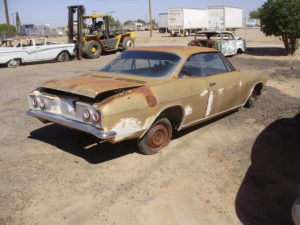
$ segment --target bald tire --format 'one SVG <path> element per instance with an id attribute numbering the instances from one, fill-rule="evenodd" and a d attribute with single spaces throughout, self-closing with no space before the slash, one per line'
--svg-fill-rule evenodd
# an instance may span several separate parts
<path id="1" fill-rule="evenodd" d="M 161 118 L 155 122 L 143 137 L 138 140 L 138 145 L 139 149 L 143 154 L 150 155 L 156 154 L 169 144 L 170 141 L 172 137 L 172 126 L 170 122 L 167 118 Z"/>

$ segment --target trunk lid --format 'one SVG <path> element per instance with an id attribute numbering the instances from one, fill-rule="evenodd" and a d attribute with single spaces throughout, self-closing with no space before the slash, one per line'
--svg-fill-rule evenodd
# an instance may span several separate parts
<path id="1" fill-rule="evenodd" d="M 49 80 L 44 82 L 39 83 L 40 88 L 41 87 L 68 92 L 85 96 L 94 98 L 100 94 L 108 91 L 126 88 L 131 88 L 140 87 L 145 85 L 149 83 L 153 78 L 147 78 L 143 77 L 126 75 L 122 74 L 117 74 L 101 72 L 95 72 L 97 73 L 86 74 L 78 76 L 66 78 Z"/>

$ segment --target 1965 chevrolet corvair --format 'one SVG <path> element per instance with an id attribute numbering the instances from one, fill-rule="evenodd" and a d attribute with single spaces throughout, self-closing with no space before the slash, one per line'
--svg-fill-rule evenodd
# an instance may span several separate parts
<path id="1" fill-rule="evenodd" d="M 153 154 L 166 147 L 171 139 L 173 129 L 181 130 L 243 106 L 253 106 L 255 100 L 261 94 L 266 82 L 266 74 L 259 71 L 244 71 L 236 70 L 224 56 L 214 49 L 194 47 L 143 47 L 125 51 L 98 72 L 74 77 L 51 80 L 40 83 L 40 86 L 29 94 L 29 103 L 30 109 L 27 114 L 37 118 L 43 122 L 51 122 L 89 133 L 99 138 L 114 143 L 129 139 L 138 139 L 139 150 L 146 154 Z"/>

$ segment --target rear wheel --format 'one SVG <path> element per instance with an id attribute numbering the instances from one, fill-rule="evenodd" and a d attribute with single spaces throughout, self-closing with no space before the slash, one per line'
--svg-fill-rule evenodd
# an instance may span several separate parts
<path id="1" fill-rule="evenodd" d="M 122 44 L 124 50 L 126 50 L 130 48 L 134 48 L 134 42 L 132 38 L 128 37 L 127 37 L 123 39 Z"/>
<path id="2" fill-rule="evenodd" d="M 165 118 L 164 118 L 157 120 L 151 127 L 148 131 L 142 138 L 138 140 L 138 146 L 141 152 L 147 155 L 151 155 L 156 153 L 158 152 L 168 145 L 171 139 L 172 135 L 172 128 L 171 124 L 169 120 Z"/>
<path id="3" fill-rule="evenodd" d="M 85 57 L 91 59 L 100 57 L 101 53 L 101 47 L 99 43 L 97 41 L 93 40 L 91 41 L 89 41 L 86 45 L 85 49 L 84 49 L 83 53 Z"/>
<path id="4" fill-rule="evenodd" d="M 21 60 L 19 59 L 14 59 L 10 60 L 7 64 L 7 67 L 10 68 L 15 68 L 19 66 L 20 66 L 21 62 Z"/>
<path id="5" fill-rule="evenodd" d="M 65 62 L 69 61 L 70 57 L 68 52 L 62 52 L 58 55 L 57 60 L 59 62 Z"/>

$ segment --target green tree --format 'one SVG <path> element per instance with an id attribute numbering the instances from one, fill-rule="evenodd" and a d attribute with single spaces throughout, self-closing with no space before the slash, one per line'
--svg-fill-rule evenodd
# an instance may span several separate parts
<path id="1" fill-rule="evenodd" d="M 128 20 L 124 22 L 124 25 L 128 25 L 130 23 L 135 21 L 129 20 Z"/>
<path id="2" fill-rule="evenodd" d="M 21 23 L 18 12 L 16 12 L 16 28 L 18 33 L 20 33 Z"/>
<path id="3" fill-rule="evenodd" d="M 259 11 L 258 10 L 254 10 L 249 12 L 250 19 L 258 19 L 259 17 Z"/>
<path id="4" fill-rule="evenodd" d="M 136 22 L 144 24 L 146 24 L 146 22 L 144 20 L 140 19 L 139 18 Z"/>
<path id="5" fill-rule="evenodd" d="M 285 48 L 288 55 L 293 55 L 295 52 L 297 50 L 300 36 L 300 0 L 269 0 L 263 4 L 263 5 L 259 10 L 259 18 L 261 21 L 261 30 L 268 36 L 273 35 L 277 37 L 281 37 L 281 38 L 284 43 Z"/>
<path id="6" fill-rule="evenodd" d="M 3 33 L 6 35 L 15 35 L 16 33 L 16 27 L 12 25 L 2 24 L 0 24 L 0 34 Z"/>

